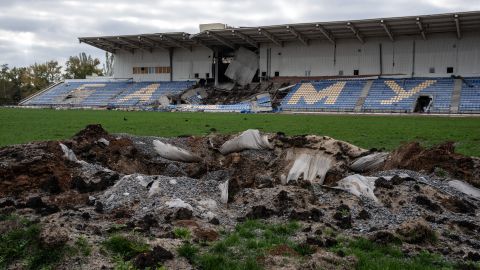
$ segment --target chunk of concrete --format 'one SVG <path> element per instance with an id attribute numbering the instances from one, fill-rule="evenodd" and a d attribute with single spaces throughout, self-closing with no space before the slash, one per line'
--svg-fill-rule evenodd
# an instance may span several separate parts
<path id="1" fill-rule="evenodd" d="M 474 198 L 479 199 L 480 199 L 480 189 L 477 188 L 465 182 L 457 180 L 453 180 L 448 182 L 448 185 L 465 194 Z"/>
<path id="2" fill-rule="evenodd" d="M 220 152 L 224 155 L 235 152 L 239 152 L 245 150 L 250 150 L 273 149 L 273 147 L 268 140 L 268 136 L 262 136 L 259 131 L 260 130 L 250 129 L 245 131 L 240 135 L 224 143 L 220 148 Z"/>
<path id="3" fill-rule="evenodd" d="M 74 152 L 65 145 L 61 143 L 59 144 L 64 154 L 64 157 L 69 160 L 73 162 L 77 162 L 78 163 L 79 161 L 76 156 Z"/>
<path id="4" fill-rule="evenodd" d="M 189 204 L 180 199 L 177 198 L 166 202 L 165 204 L 170 208 L 185 208 L 191 211 L 193 211 L 193 207 Z"/>
<path id="5" fill-rule="evenodd" d="M 162 157 L 169 160 L 184 162 L 200 162 L 201 158 L 200 157 L 193 154 L 186 150 L 172 145 L 167 143 L 164 143 L 158 140 L 154 140 L 153 143 L 155 151 Z"/>
<path id="6" fill-rule="evenodd" d="M 365 172 L 374 170 L 378 169 L 382 167 L 389 153 L 383 152 L 377 152 L 379 153 L 375 153 L 365 156 L 361 157 L 355 160 L 350 166 L 351 169 L 356 172 Z"/>
<path id="7" fill-rule="evenodd" d="M 365 177 L 359 174 L 355 174 L 344 178 L 338 182 L 335 188 L 346 191 L 358 197 L 362 197 L 363 196 L 371 199 L 375 201 L 375 202 L 379 202 L 378 198 L 374 194 L 375 183 L 376 177 Z"/>
<path id="8" fill-rule="evenodd" d="M 229 203 L 228 202 L 228 192 L 229 182 L 228 180 L 223 183 L 219 184 L 218 188 L 220 189 L 221 195 L 221 202 L 225 204 Z"/>

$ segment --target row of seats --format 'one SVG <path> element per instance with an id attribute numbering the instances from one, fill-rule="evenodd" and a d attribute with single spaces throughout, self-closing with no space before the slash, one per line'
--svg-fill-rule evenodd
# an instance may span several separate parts
<path id="1" fill-rule="evenodd" d="M 473 78 L 471 79 L 464 79 L 462 85 L 462 89 L 460 97 L 460 101 L 459 112 L 464 113 L 471 113 L 480 112 L 480 78 Z"/>
<path id="2" fill-rule="evenodd" d="M 93 107 L 105 107 L 107 106 L 120 107 L 145 106 L 158 101 L 161 96 L 171 94 L 178 94 L 195 85 L 196 81 L 162 82 L 139 82 L 124 81 L 120 82 L 64 82 L 46 91 L 23 103 L 22 105 L 35 106 L 66 106 Z"/>
<path id="3" fill-rule="evenodd" d="M 292 89 L 282 101 L 281 106 L 283 110 L 336 110 L 353 111 L 364 87 L 366 82 L 365 80 L 340 81 L 332 80 L 325 80 L 298 84 L 292 88 Z"/>
<path id="4" fill-rule="evenodd" d="M 427 79 L 379 79 L 374 81 L 366 98 L 362 108 L 365 111 L 377 111 L 410 112 L 414 109 L 418 96 L 425 95 L 431 97 L 433 102 L 429 112 L 442 113 L 447 113 L 450 111 L 451 101 L 454 85 L 454 79 L 437 78 L 435 79 L 429 78 Z"/>
<path id="5" fill-rule="evenodd" d="M 261 107 L 270 108 L 272 107 L 272 104 L 271 99 L 269 94 L 268 96 L 264 96 L 256 99 L 257 106 Z"/>
<path id="6" fill-rule="evenodd" d="M 429 96 L 432 100 L 428 112 L 437 113 L 450 113 L 455 82 L 454 78 L 413 78 L 411 79 L 377 79 L 373 81 L 367 95 L 362 95 L 367 80 L 329 80 L 299 83 L 293 87 L 281 103 L 281 110 L 304 111 L 354 111 L 357 104 L 362 96 L 364 100 L 360 111 L 367 112 L 412 112 L 420 96 Z M 464 79 L 461 91 L 459 113 L 480 113 L 480 79 L 476 78 Z"/>
<path id="7" fill-rule="evenodd" d="M 249 103 L 239 103 L 239 104 L 217 105 L 205 105 L 189 104 L 175 105 L 171 105 L 170 104 L 169 109 L 173 110 L 193 112 L 236 112 L 247 113 L 252 111 L 251 104 Z"/>

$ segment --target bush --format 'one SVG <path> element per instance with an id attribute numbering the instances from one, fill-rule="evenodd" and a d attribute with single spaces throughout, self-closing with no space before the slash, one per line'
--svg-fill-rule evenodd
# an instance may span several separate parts
<path id="1" fill-rule="evenodd" d="M 128 260 L 132 258 L 141 253 L 149 251 L 150 249 L 149 245 L 140 240 L 138 237 L 130 236 L 117 235 L 113 235 L 107 240 L 101 244 L 109 251 L 116 255 L 120 256 L 124 259 Z"/>
<path id="2" fill-rule="evenodd" d="M 336 252 L 342 251 L 345 255 L 352 255 L 358 258 L 357 270 L 377 270 L 390 269 L 407 270 L 428 269 L 432 270 L 437 269 L 454 269 L 454 264 L 446 261 L 439 255 L 426 252 L 421 252 L 420 254 L 413 256 L 406 256 L 396 245 L 381 245 L 364 238 L 357 238 L 359 239 L 348 240 L 344 240 L 330 250 Z"/>
<path id="3" fill-rule="evenodd" d="M 185 243 L 181 246 L 179 247 L 177 251 L 180 256 L 185 257 L 188 261 L 193 262 L 198 251 L 198 248 L 191 244 L 187 242 L 188 243 Z"/>
<path id="4" fill-rule="evenodd" d="M 280 245 L 284 245 L 296 250 L 299 254 L 306 255 L 314 251 L 310 246 L 296 244 L 288 239 L 300 229 L 298 222 L 291 222 L 284 224 L 268 224 L 255 220 L 248 220 L 243 223 L 237 225 L 233 231 L 228 233 L 222 233 L 223 239 L 213 243 L 207 251 L 200 253 L 198 248 L 190 243 L 186 242 L 178 249 L 178 253 L 189 260 L 192 264 L 203 270 L 242 269 L 262 269 L 263 267 L 258 263 L 258 259 L 266 255 L 268 251 Z"/>
<path id="5" fill-rule="evenodd" d="M 191 233 L 189 229 L 187 228 L 175 228 L 174 230 L 174 234 L 176 238 L 178 238 L 182 239 L 187 240 L 191 238 Z"/>
<path id="6" fill-rule="evenodd" d="M 64 256 L 69 248 L 65 245 L 61 245 L 54 248 L 45 249 L 41 244 L 40 237 L 41 228 L 40 225 L 28 221 L 16 216 L 3 216 L 2 221 L 10 220 L 16 224 L 11 229 L 0 236 L 0 269 L 7 269 L 10 264 L 16 261 L 20 262 L 25 265 L 25 269 L 47 269 L 57 264 Z"/>
<path id="7" fill-rule="evenodd" d="M 83 237 L 80 237 L 76 240 L 75 245 L 76 250 L 86 257 L 90 256 L 92 249 L 88 242 L 86 238 L 82 236 Z"/>

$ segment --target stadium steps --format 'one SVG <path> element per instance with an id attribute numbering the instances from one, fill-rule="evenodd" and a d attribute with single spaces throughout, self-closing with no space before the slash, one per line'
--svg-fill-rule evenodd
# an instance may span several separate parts
<path id="1" fill-rule="evenodd" d="M 373 84 L 373 80 L 368 80 L 363 89 L 362 88 L 362 92 L 356 104 L 354 111 L 357 112 L 361 112 L 362 110 L 363 105 L 368 94 Z"/>
<path id="2" fill-rule="evenodd" d="M 461 96 L 462 86 L 463 80 L 461 79 L 455 79 L 454 88 L 452 95 L 452 99 L 451 104 L 450 113 L 458 113 L 459 111 L 460 102 Z"/>
<path id="3" fill-rule="evenodd" d="M 64 81 L 62 81 L 52 84 L 44 89 L 44 90 L 39 91 L 25 98 L 19 102 L 19 105 L 24 105 L 29 101 L 56 87 L 57 86 L 64 83 Z"/>

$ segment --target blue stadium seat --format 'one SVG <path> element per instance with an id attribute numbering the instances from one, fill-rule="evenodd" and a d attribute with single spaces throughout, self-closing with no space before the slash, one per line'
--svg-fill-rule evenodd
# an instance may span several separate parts
<path id="1" fill-rule="evenodd" d="M 129 81 L 121 82 L 95 82 L 89 81 L 87 82 L 65 82 L 56 86 L 26 102 L 24 105 L 37 106 L 65 106 L 88 107 L 101 107 L 114 106 L 119 107 L 142 106 L 148 105 L 158 100 L 162 95 L 171 94 L 178 94 L 191 87 L 197 82 L 193 81 L 163 82 L 133 82 Z"/>
<path id="2" fill-rule="evenodd" d="M 379 79 L 375 80 L 363 105 L 363 111 L 408 112 L 412 111 L 416 103 L 417 98 L 421 95 L 427 95 L 433 97 L 433 104 L 430 109 L 430 112 L 439 113 L 447 113 L 450 111 L 451 101 L 454 85 L 454 80 L 449 78 L 416 78 L 412 79 Z"/>
<path id="3" fill-rule="evenodd" d="M 480 113 L 480 78 L 469 78 L 463 80 L 460 101 L 459 112 L 464 113 Z"/>
<path id="4" fill-rule="evenodd" d="M 293 87 L 292 89 L 282 101 L 281 106 L 283 110 L 302 111 L 353 111 L 357 102 L 366 83 L 366 80 L 353 80 L 349 81 L 335 80 L 326 80 L 304 83 L 300 83 Z"/>

